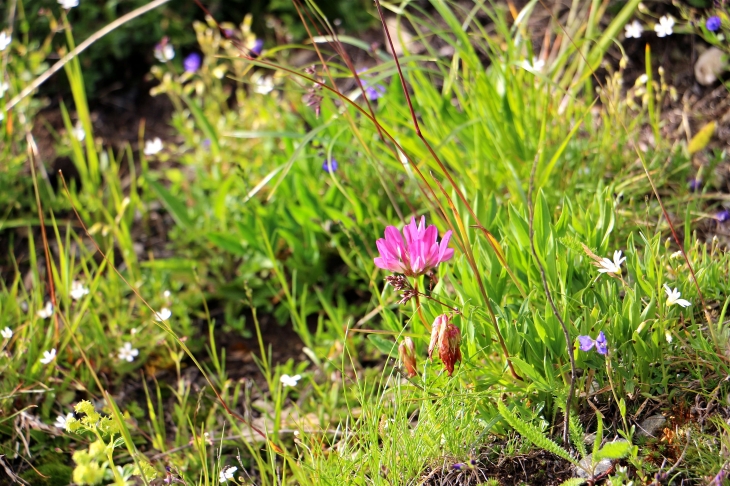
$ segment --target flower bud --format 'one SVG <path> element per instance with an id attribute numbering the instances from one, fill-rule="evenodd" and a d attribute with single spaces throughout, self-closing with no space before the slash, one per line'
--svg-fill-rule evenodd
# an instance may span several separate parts
<path id="1" fill-rule="evenodd" d="M 442 361 L 448 373 L 448 376 L 452 376 L 455 362 L 462 360 L 460 349 L 461 336 L 460 331 L 456 326 L 449 322 L 444 325 L 442 325 L 439 334 L 439 357 Z"/>
<path id="2" fill-rule="evenodd" d="M 450 319 L 448 315 L 443 314 L 436 317 L 432 325 L 431 335 L 428 350 L 428 356 L 431 360 L 433 351 L 437 347 L 439 340 L 440 330 L 444 324 L 448 324 Z"/>
<path id="3" fill-rule="evenodd" d="M 408 336 L 399 344 L 399 356 L 407 372 L 409 379 L 417 375 L 415 347 L 413 341 Z"/>

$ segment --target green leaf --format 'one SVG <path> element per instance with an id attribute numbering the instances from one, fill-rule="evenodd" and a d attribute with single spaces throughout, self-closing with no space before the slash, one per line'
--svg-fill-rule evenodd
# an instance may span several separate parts
<path id="1" fill-rule="evenodd" d="M 506 407 L 502 401 L 498 401 L 497 405 L 499 412 L 508 424 L 512 427 L 525 438 L 529 440 L 535 445 L 560 457 L 576 465 L 579 463 L 564 449 L 544 435 L 542 431 L 531 424 L 524 421 L 514 414 Z"/>
<path id="2" fill-rule="evenodd" d="M 615 460 L 623 458 L 629 455 L 632 446 L 629 442 L 621 440 L 623 441 L 610 442 L 604 445 L 598 452 L 593 455 L 593 460 L 595 464 L 603 459 Z"/>
<path id="3" fill-rule="evenodd" d="M 597 414 L 597 428 L 593 448 L 593 453 L 595 456 L 598 452 L 603 439 L 603 423 L 601 414 Z"/>
<path id="4" fill-rule="evenodd" d="M 175 220 L 178 225 L 187 230 L 192 228 L 193 224 L 188 214 L 187 208 L 183 201 L 177 198 L 162 185 L 155 181 L 148 179 L 148 184 L 161 200 L 163 204 Z"/>
<path id="5" fill-rule="evenodd" d="M 693 154 L 703 149 L 707 146 L 715 132 L 716 122 L 713 120 L 705 125 L 699 131 L 691 140 L 688 146 L 688 150 L 689 154 Z"/>
<path id="6" fill-rule="evenodd" d="M 396 344 L 392 341 L 387 340 L 376 334 L 368 334 L 368 338 L 373 345 L 381 352 L 386 355 L 390 355 L 396 348 Z"/>
<path id="7" fill-rule="evenodd" d="M 208 235 L 209 241 L 220 248 L 232 254 L 239 256 L 243 256 L 247 254 L 245 247 L 241 243 L 240 239 L 232 235 L 225 233 L 213 233 Z"/>
<path id="8" fill-rule="evenodd" d="M 220 146 L 217 134 L 213 126 L 209 121 L 203 111 L 199 108 L 195 102 L 185 95 L 180 95 L 189 108 L 196 122 L 209 140 L 211 141 L 211 152 L 214 157 L 218 157 L 220 150 Z"/>

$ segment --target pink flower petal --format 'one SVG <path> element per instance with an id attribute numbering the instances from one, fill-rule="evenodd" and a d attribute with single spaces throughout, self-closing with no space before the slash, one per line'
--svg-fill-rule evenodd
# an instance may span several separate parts
<path id="1" fill-rule="evenodd" d="M 403 233 L 405 237 L 406 244 L 409 246 L 413 243 L 412 242 L 418 239 L 418 231 L 415 219 L 415 217 L 412 217 L 411 222 L 403 227 Z"/>
<path id="2" fill-rule="evenodd" d="M 436 227 L 432 225 L 427 228 L 423 234 L 421 239 L 429 246 L 433 245 L 437 243 L 438 231 Z"/>
<path id="3" fill-rule="evenodd" d="M 385 231 L 385 240 L 386 246 L 391 254 L 395 257 L 399 257 L 402 258 L 405 252 L 406 248 L 403 242 L 403 238 L 397 228 L 393 226 L 388 226 Z"/>

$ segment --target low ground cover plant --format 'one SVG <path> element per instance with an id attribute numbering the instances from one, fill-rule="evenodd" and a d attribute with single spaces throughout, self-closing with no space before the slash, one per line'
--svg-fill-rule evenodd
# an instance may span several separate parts
<path id="1" fill-rule="evenodd" d="M 5 64 L 2 133 L 7 165 L 0 184 L 20 194 L 1 219 L 3 257 L 0 302 L 0 461 L 12 484 L 596 484 L 723 484 L 728 468 L 728 261 L 724 202 L 728 188 L 719 174 L 727 168 L 726 147 L 715 140 L 717 121 L 679 139 L 667 129 L 676 91 L 650 45 L 633 45 L 648 34 L 666 41 L 677 34 L 671 13 L 657 15 L 633 0 L 611 10 L 608 2 L 575 2 L 564 12 L 543 16 L 544 4 L 434 2 L 397 5 L 374 3 L 385 39 L 381 47 L 340 33 L 313 3 L 291 3 L 310 39 L 306 45 L 274 44 L 252 32 L 252 16 L 237 24 L 219 23 L 211 16 L 193 25 L 198 47 L 181 59 L 169 37 L 154 46 L 153 95 L 170 99 L 174 137 L 149 137 L 141 123 L 136 146 L 111 147 L 96 136 L 79 57 L 61 60 L 73 95 L 59 107 L 63 128 L 52 129 L 58 155 L 68 157 L 76 175 L 45 173 L 33 122 L 42 101 L 22 92 L 52 61 L 41 48 L 7 30 L 0 39 Z M 724 24 L 722 5 L 709 11 L 679 10 L 677 15 L 703 19 L 710 44 Z M 61 15 L 67 53 L 77 46 L 69 15 Z"/>

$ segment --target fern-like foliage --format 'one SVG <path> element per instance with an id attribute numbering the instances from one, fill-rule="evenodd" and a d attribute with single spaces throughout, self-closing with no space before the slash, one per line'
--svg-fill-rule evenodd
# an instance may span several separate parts
<path id="1" fill-rule="evenodd" d="M 585 431 L 577 415 L 571 410 L 569 422 L 569 435 L 572 443 L 579 453 L 581 458 L 587 457 L 587 450 L 585 444 Z M 562 394 L 558 394 L 558 401 L 559 407 L 565 414 L 565 400 L 566 396 Z"/>
<path id="2" fill-rule="evenodd" d="M 587 453 L 584 440 L 585 440 L 585 432 L 583 427 L 579 419 L 575 413 L 571 412 L 570 416 L 569 425 L 569 432 L 571 441 L 578 451 L 581 457 L 586 457 Z"/>
<path id="3" fill-rule="evenodd" d="M 560 457 L 568 461 L 577 466 L 577 461 L 570 455 L 571 454 L 553 441 L 545 436 L 542 431 L 531 424 L 524 421 L 506 407 L 503 402 L 499 401 L 497 405 L 500 413 L 507 423 L 525 438 L 530 441 L 535 445 Z"/>

